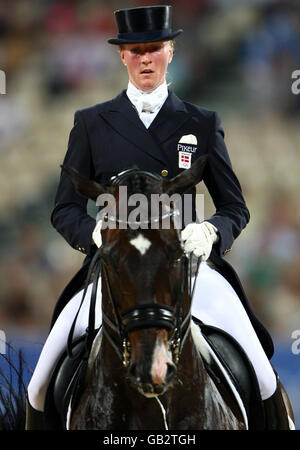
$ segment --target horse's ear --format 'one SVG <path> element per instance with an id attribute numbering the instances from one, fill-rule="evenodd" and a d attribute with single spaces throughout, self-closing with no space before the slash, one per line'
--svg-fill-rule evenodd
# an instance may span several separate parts
<path id="1" fill-rule="evenodd" d="M 77 192 L 85 197 L 96 201 L 99 195 L 107 192 L 107 190 L 101 185 L 94 181 L 87 178 L 83 176 L 75 169 L 71 167 L 65 165 L 61 165 L 62 170 L 68 175 L 72 182 Z"/>
<path id="2" fill-rule="evenodd" d="M 173 178 L 169 180 L 164 183 L 164 190 L 169 196 L 175 193 L 182 194 L 190 189 L 200 182 L 203 178 L 203 174 L 208 157 L 208 155 L 200 156 L 192 166 Z"/>

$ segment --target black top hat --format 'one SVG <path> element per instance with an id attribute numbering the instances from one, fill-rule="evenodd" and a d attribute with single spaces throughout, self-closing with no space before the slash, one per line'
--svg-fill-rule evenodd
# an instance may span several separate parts
<path id="1" fill-rule="evenodd" d="M 145 7 L 123 9 L 115 11 L 115 17 L 119 32 L 117 38 L 108 39 L 108 43 L 115 44 L 136 43 L 153 42 L 163 40 L 170 40 L 180 34 L 183 30 L 172 31 L 172 6 L 147 6 Z"/>

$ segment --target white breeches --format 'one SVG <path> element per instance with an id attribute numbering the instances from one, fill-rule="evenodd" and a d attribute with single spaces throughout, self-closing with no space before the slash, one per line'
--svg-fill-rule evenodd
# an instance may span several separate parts
<path id="1" fill-rule="evenodd" d="M 192 314 L 205 323 L 222 329 L 235 338 L 243 348 L 251 361 L 257 376 L 261 394 L 263 400 L 270 397 L 276 390 L 276 378 L 270 362 L 267 358 L 240 300 L 232 287 L 221 274 L 209 267 L 207 263 L 201 263 L 196 283 L 192 310 Z M 34 372 L 28 387 L 28 399 L 32 406 L 38 410 L 43 411 L 46 392 L 54 366 L 66 348 L 68 335 L 71 325 L 76 314 L 82 298 L 83 291 L 79 291 L 68 303 L 60 314 L 51 330 L 42 350 Z M 84 334 L 88 324 L 89 307 L 92 285 L 90 285 L 87 292 L 77 320 L 74 332 L 74 339 Z M 101 278 L 99 280 L 96 309 L 96 329 L 101 325 Z"/>

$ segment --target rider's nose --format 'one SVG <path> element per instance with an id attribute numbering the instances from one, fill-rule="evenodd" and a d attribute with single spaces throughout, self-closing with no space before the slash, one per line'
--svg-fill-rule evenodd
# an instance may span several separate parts
<path id="1" fill-rule="evenodd" d="M 151 61 L 151 53 L 147 52 L 146 52 L 142 54 L 142 63 L 149 64 Z"/>

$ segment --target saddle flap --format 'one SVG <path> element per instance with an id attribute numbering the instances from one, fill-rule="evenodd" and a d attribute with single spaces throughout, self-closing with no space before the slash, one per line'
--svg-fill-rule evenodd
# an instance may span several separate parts
<path id="1" fill-rule="evenodd" d="M 230 335 L 224 331 L 218 328 L 204 324 L 193 316 L 193 321 L 199 326 L 202 334 L 211 349 L 216 355 L 222 367 L 228 374 L 240 396 L 247 413 L 248 423 L 249 429 L 264 429 L 264 411 L 257 378 L 253 367 L 248 357 L 238 342 Z M 213 359 L 205 358 L 206 366 L 209 366 L 209 371 L 214 373 L 216 377 L 220 378 L 225 381 L 220 367 Z"/>
<path id="2" fill-rule="evenodd" d="M 72 400 L 72 407 L 75 406 L 83 386 L 87 369 L 88 361 L 87 355 L 77 358 L 76 357 L 71 359 L 68 355 L 67 351 L 65 351 L 58 362 L 51 378 L 47 391 L 45 402 L 45 419 L 47 424 L 47 428 L 54 430 L 61 429 L 66 429 L 66 420 L 70 403 Z M 82 354 L 82 351 L 85 344 L 85 335 L 73 342 L 72 349 L 74 356 Z"/>

